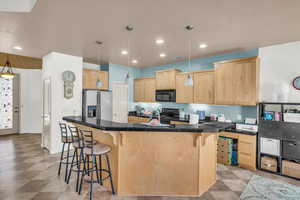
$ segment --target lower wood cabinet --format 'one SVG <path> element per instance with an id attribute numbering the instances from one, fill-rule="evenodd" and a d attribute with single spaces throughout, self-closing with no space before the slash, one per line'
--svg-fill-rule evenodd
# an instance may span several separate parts
<path id="1" fill-rule="evenodd" d="M 141 117 L 132 116 L 128 116 L 128 123 L 145 123 L 149 121 L 149 118 Z"/>
<path id="2" fill-rule="evenodd" d="M 177 121 L 171 121 L 170 124 L 189 124 L 189 122 Z"/>
<path id="3" fill-rule="evenodd" d="M 97 89 L 108 90 L 109 86 L 109 81 L 108 72 L 104 71 L 88 69 L 83 69 L 83 88 L 86 89 Z M 97 81 L 101 81 L 102 85 L 102 87 L 100 88 L 97 87 Z"/>
<path id="4" fill-rule="evenodd" d="M 245 135 L 243 134 L 239 134 L 238 143 L 238 162 L 240 167 L 253 170 L 256 170 L 256 136 Z"/>
<path id="5" fill-rule="evenodd" d="M 155 102 L 155 89 L 156 91 L 155 82 L 155 78 L 140 78 L 134 80 L 134 100 L 137 102 Z"/>
<path id="6" fill-rule="evenodd" d="M 257 139 L 256 135 L 247 135 L 238 133 L 228 132 L 220 132 L 219 135 L 220 136 L 236 139 L 238 140 L 238 161 L 239 167 L 252 170 L 256 170 L 256 144 L 257 146 L 256 137 Z"/>

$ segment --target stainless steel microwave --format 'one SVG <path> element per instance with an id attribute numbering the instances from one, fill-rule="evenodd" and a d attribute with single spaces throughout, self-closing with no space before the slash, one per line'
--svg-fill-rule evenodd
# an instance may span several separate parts
<path id="1" fill-rule="evenodd" d="M 176 102 L 176 90 L 156 90 L 156 101 L 159 102 Z"/>

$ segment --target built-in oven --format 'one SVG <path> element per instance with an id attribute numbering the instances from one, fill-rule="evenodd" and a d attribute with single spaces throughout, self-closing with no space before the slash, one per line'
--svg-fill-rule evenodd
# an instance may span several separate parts
<path id="1" fill-rule="evenodd" d="M 176 90 L 156 90 L 156 101 L 159 102 L 176 102 Z"/>

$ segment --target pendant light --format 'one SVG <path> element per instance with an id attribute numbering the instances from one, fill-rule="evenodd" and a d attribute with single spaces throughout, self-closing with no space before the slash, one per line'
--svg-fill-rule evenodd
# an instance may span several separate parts
<path id="1" fill-rule="evenodd" d="M 130 34 L 133 30 L 134 29 L 132 25 L 128 25 L 126 26 L 126 30 L 127 30 L 129 34 L 128 35 L 127 47 L 128 51 L 127 60 L 127 65 L 129 68 L 130 64 L 130 57 L 131 53 L 130 48 Z M 128 84 L 129 79 L 130 77 L 128 71 L 125 75 L 124 79 L 124 83 L 127 84 Z"/>
<path id="2" fill-rule="evenodd" d="M 191 68 L 191 38 L 190 34 L 189 34 L 188 35 L 189 40 L 188 43 L 188 60 L 189 72 L 191 72 L 192 71 Z M 188 86 L 193 86 L 193 79 L 190 73 L 189 73 L 187 79 L 185 81 L 185 85 Z M 191 31 L 195 28 L 191 25 L 187 25 L 185 28 L 188 32 L 189 33 L 191 32 L 189 31 Z"/>
<path id="3" fill-rule="evenodd" d="M 101 56 L 101 51 L 99 50 L 102 44 L 102 42 L 100 41 L 96 41 L 97 47 L 97 58 L 99 54 L 100 56 L 99 56 L 100 58 L 98 58 L 99 62 L 99 69 L 101 69 Z M 96 85 L 97 89 L 101 89 L 103 86 L 103 84 L 101 80 L 100 81 L 98 77 L 96 83 Z"/>
<path id="4" fill-rule="evenodd" d="M 5 64 L 0 73 L 0 76 L 7 79 L 11 79 L 14 78 L 15 74 L 16 73 L 13 73 L 12 67 L 10 62 L 8 58 L 8 53 L 7 56 L 7 60 Z"/>

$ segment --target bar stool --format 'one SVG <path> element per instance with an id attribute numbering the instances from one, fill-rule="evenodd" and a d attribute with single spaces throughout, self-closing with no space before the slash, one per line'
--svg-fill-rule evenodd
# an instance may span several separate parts
<path id="1" fill-rule="evenodd" d="M 67 176 L 68 172 L 69 164 L 71 164 L 71 162 L 69 162 L 69 158 L 73 157 L 71 156 L 70 155 L 70 145 L 74 142 L 72 138 L 73 137 L 68 136 L 67 126 L 66 123 L 59 123 L 61 134 L 61 141 L 63 144 L 62 149 L 59 166 L 58 173 L 59 176 L 61 171 L 61 166 L 62 164 L 66 165 L 65 174 L 65 183 L 67 180 Z M 66 144 L 67 146 L 67 156 L 64 156 L 65 146 Z"/>
<path id="2" fill-rule="evenodd" d="M 84 161 L 84 168 L 81 178 L 79 193 L 80 195 L 82 188 L 83 180 L 86 175 L 89 175 L 91 179 L 90 180 L 90 200 L 92 199 L 93 185 L 93 173 L 96 172 L 97 182 L 101 185 L 103 185 L 103 181 L 109 178 L 111 186 L 112 194 L 115 194 L 114 186 L 113 184 L 112 175 L 109 158 L 108 154 L 111 150 L 111 147 L 109 145 L 101 144 L 100 143 L 95 145 L 93 143 L 93 135 L 92 131 L 86 130 L 80 130 L 81 136 L 82 134 L 82 138 L 84 149 L 83 147 Z M 102 156 L 106 157 L 107 169 L 103 169 L 102 166 Z M 102 177 L 102 172 L 104 172 L 108 175 L 106 177 Z M 97 161 L 97 157 L 99 162 L 99 167 Z M 90 167 L 88 163 L 92 163 Z M 91 158 L 91 162 L 90 161 Z"/>
<path id="3" fill-rule="evenodd" d="M 69 184 L 70 179 L 72 171 L 76 172 L 77 173 L 76 182 L 76 192 L 78 192 L 78 190 L 80 175 L 83 171 L 83 162 L 84 158 L 83 153 L 83 142 L 79 132 L 79 129 L 76 127 L 68 126 L 69 130 L 70 130 L 70 134 L 73 141 L 72 146 L 73 144 L 74 151 L 72 156 L 72 160 L 70 166 L 70 168 L 67 180 L 67 184 Z"/>

